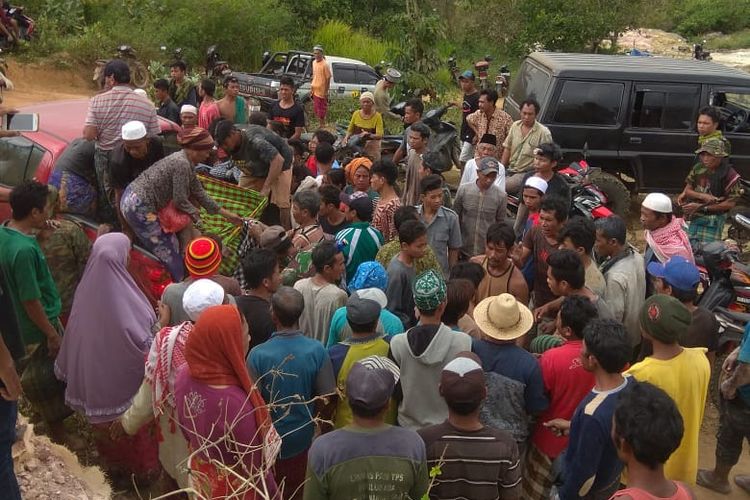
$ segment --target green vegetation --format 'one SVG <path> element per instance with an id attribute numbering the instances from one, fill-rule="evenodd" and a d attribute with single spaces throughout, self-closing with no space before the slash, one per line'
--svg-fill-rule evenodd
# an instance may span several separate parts
<path id="1" fill-rule="evenodd" d="M 447 58 L 456 56 L 460 71 L 471 67 L 486 55 L 493 57 L 490 78 L 501 64 L 510 64 L 515 71 L 523 55 L 534 49 L 577 51 L 601 51 L 601 40 L 616 40 L 617 34 L 629 28 L 641 26 L 673 30 L 697 40 L 712 30 L 733 34 L 712 39 L 710 49 L 750 46 L 750 0 L 507 0 L 304 0 L 286 3 L 279 0 L 28 0 L 24 3 L 39 25 L 39 37 L 19 51 L 19 57 L 32 58 L 49 57 L 64 64 L 91 67 L 96 59 L 112 57 L 118 44 L 132 44 L 142 62 L 169 62 L 173 48 L 182 47 L 187 62 L 199 73 L 207 47 L 214 44 L 233 68 L 249 71 L 258 70 L 264 50 L 308 49 L 317 42 L 325 46 L 328 53 L 360 59 L 374 65 L 383 61 L 400 69 L 405 75 L 402 92 L 411 94 L 418 89 L 437 97 L 457 92 L 447 67 Z M 158 47 L 167 46 L 166 55 Z"/>

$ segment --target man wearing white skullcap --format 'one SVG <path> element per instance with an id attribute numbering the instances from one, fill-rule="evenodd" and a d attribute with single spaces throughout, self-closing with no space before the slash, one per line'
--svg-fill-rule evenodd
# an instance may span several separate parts
<path id="1" fill-rule="evenodd" d="M 181 107 L 180 112 L 180 117 L 183 129 L 193 128 L 197 126 L 198 118 L 198 111 L 196 107 L 190 104 L 186 104 Z"/>

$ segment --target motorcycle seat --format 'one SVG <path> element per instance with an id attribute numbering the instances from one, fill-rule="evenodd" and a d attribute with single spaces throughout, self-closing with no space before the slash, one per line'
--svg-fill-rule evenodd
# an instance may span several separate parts
<path id="1" fill-rule="evenodd" d="M 719 314 L 732 321 L 738 322 L 744 324 L 750 322 L 750 313 L 746 313 L 730 310 L 726 308 L 722 307 L 716 307 L 715 312 L 717 314 Z"/>
<path id="2" fill-rule="evenodd" d="M 734 261 L 732 267 L 736 270 L 741 272 L 749 276 L 750 276 L 750 266 L 746 264 L 739 261 Z"/>

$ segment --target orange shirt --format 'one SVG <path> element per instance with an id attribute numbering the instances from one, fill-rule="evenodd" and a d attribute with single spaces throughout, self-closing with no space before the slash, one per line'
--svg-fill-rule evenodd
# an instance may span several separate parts
<path id="1" fill-rule="evenodd" d="M 327 97 L 327 92 L 330 80 L 332 76 L 331 70 L 329 65 L 325 59 L 321 60 L 322 61 L 313 60 L 312 71 L 311 91 L 314 96 L 323 98 Z"/>

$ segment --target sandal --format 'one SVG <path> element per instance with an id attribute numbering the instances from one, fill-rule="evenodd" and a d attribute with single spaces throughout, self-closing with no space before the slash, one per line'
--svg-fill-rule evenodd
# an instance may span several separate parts
<path id="1" fill-rule="evenodd" d="M 745 492 L 750 493 L 750 475 L 737 475 L 734 479 L 735 484 L 745 491 Z"/>
<path id="2" fill-rule="evenodd" d="M 732 489 L 728 481 L 724 483 L 718 483 L 715 478 L 713 470 L 708 470 L 700 469 L 697 474 L 696 483 L 700 486 L 725 495 L 731 493 Z M 748 485 L 750 487 L 750 481 Z"/>

